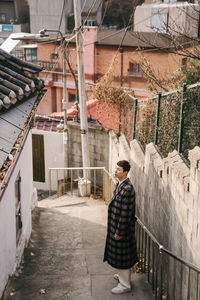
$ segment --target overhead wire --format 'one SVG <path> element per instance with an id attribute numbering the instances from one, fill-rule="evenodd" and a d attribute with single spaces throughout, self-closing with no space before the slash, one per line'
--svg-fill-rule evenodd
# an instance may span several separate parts
<path id="1" fill-rule="evenodd" d="M 101 41 L 107 38 L 118 34 L 122 31 L 124 31 L 124 34 L 119 45 L 114 58 L 116 57 L 122 45 L 125 38 L 126 34 L 128 30 L 132 25 L 129 25 L 130 21 L 130 18 L 127 26 L 126 27 L 119 30 L 118 31 L 103 37 L 97 41 Z M 82 25 L 81 26 L 78 30 L 82 31 L 82 30 L 86 23 L 88 18 L 89 18 L 91 12 L 98 0 L 93 0 L 93 2 Z M 163 47 L 152 49 L 138 50 L 138 52 L 149 52 L 163 50 L 169 48 L 169 46 L 167 47 Z M 58 31 L 59 31 L 61 26 L 64 10 L 66 2 L 66 0 L 64 0 L 63 3 L 59 25 L 59 27 Z M 150 16 L 138 22 L 134 25 L 137 25 L 151 18 L 151 16 Z M 59 32 L 58 32 L 57 37 L 55 41 L 55 46 L 54 51 L 55 53 L 56 45 L 57 41 L 58 43 Z M 70 41 L 69 39 L 65 47 L 67 47 Z M 93 43 L 89 43 L 85 45 L 84 45 L 85 47 Z M 103 1 L 103 0 L 99 3 L 99 8 Z M 60 47 L 59 46 L 57 53 L 60 51 Z M 53 67 L 51 70 L 47 70 L 49 71 L 53 71 Z M 125 53 L 132 53 L 132 51 L 128 52 Z M 75 27 L 74 30 L 73 29 L 72 34 L 75 30 Z M 130 33 L 132 34 L 133 33 L 129 31 L 129 33 Z M 47 79 L 48 75 L 48 73 L 46 77 Z M 74 38 L 75 34 L 74 36 L 71 38 Z M 58 57 L 57 60 L 58 62 Z M 85 3 L 84 4 L 85 6 Z M 102 22 L 101 23 L 102 25 Z M 56 62 L 55 63 L 56 65 Z"/>
<path id="2" fill-rule="evenodd" d="M 55 43 L 54 47 L 53 54 L 56 54 L 58 55 L 58 50 L 57 53 L 55 53 L 56 48 L 58 40 L 60 30 L 62 22 L 64 12 L 66 1 L 67 0 L 63 0 L 63 4 L 60 17 L 58 29 L 57 35 L 56 39 L 54 43 Z M 59 57 L 57 57 L 56 61 L 50 70 L 51 71 L 53 71 L 55 68 L 56 64 L 58 61 Z M 48 75 L 49 77 L 49 72 L 47 72 L 44 80 L 47 80 Z M 50 60 L 51 64 L 53 60 L 53 55 L 51 58 L 51 62 Z"/>
<path id="3" fill-rule="evenodd" d="M 102 26 L 106 13 L 107 13 L 108 5 L 107 5 L 104 12 L 101 22 L 98 27 L 100 28 Z M 103 0 L 102 2 L 104 2 Z"/>
<path id="4" fill-rule="evenodd" d="M 60 18 L 58 30 L 57 37 L 55 41 L 55 46 L 53 52 L 54 54 L 56 49 L 57 43 L 59 39 L 59 34 L 62 22 L 64 11 L 65 6 L 66 4 L 66 0 L 63 0 L 63 4 Z M 86 17 L 83 24 L 82 24 L 80 28 L 76 29 L 76 28 L 73 29 L 72 34 L 75 32 L 80 31 L 82 31 L 83 27 L 84 27 L 91 12 L 98 0 L 93 0 L 92 5 L 91 5 Z M 68 45 L 71 39 L 72 39 L 76 36 L 74 35 L 69 39 L 68 40 L 66 44 L 66 49 Z M 57 58 L 54 65 L 55 66 L 58 61 L 59 57 L 57 57 Z M 49 72 L 48 72 L 45 77 L 45 79 L 47 79 Z M 60 50 L 60 47 L 58 47 L 57 55 Z M 54 67 L 52 67 L 49 71 L 53 71 Z M 51 61 L 52 63 L 52 58 Z"/>
<path id="5" fill-rule="evenodd" d="M 83 11 L 87 0 L 85 0 L 81 10 L 81 14 Z"/>
<path id="6" fill-rule="evenodd" d="M 83 28 L 85 25 L 87 21 L 87 20 L 89 17 L 94 7 L 98 0 L 93 0 L 93 2 L 89 10 L 88 11 L 88 12 L 84 21 L 81 27 Z"/>

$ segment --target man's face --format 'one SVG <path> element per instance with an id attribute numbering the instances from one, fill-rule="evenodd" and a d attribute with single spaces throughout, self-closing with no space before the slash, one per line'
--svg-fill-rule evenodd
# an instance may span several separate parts
<path id="1" fill-rule="evenodd" d="M 115 172 L 114 173 L 115 177 L 119 179 L 119 181 L 121 181 L 126 178 L 127 174 L 127 171 L 123 171 L 123 168 L 117 165 L 116 164 Z"/>

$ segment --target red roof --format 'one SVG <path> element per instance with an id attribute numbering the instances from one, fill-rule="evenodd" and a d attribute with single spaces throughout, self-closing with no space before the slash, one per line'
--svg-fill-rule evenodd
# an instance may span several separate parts
<path id="1" fill-rule="evenodd" d="M 105 103 L 103 105 L 99 106 L 97 100 L 91 100 L 87 102 L 87 113 L 90 118 L 98 120 L 103 126 L 108 127 L 114 129 L 118 129 L 118 115 L 117 111 L 110 107 Z M 68 109 L 67 114 L 69 116 L 75 116 L 76 110 L 75 104 L 72 108 Z M 64 116 L 64 112 L 55 112 L 51 114 L 50 117 L 59 117 L 59 118 Z M 79 108 L 79 113 L 80 111 L 80 106 Z"/>

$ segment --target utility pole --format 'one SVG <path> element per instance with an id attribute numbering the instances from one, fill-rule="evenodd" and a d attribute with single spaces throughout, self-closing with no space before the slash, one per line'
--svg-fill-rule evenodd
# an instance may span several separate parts
<path id="1" fill-rule="evenodd" d="M 42 37 L 49 36 L 45 33 L 48 32 L 55 32 L 59 33 L 61 37 L 62 55 L 63 76 L 63 97 L 62 102 L 64 114 L 64 119 L 63 138 L 63 143 L 64 163 L 64 167 L 68 167 L 68 138 L 67 119 L 67 110 L 68 102 L 67 89 L 67 85 L 66 80 L 67 82 L 66 67 L 66 40 L 61 31 L 52 29 L 43 29 L 39 31 L 40 37 Z M 68 41 L 71 39 L 67 40 Z"/>
<path id="2" fill-rule="evenodd" d="M 64 150 L 63 148 L 64 154 L 64 167 L 68 167 L 68 148 L 67 150 L 68 144 L 68 138 L 67 119 L 67 107 L 68 103 L 67 94 L 67 88 L 66 83 L 67 79 L 66 70 L 66 42 L 64 38 L 62 38 L 62 49 L 63 69 L 63 100 L 62 100 L 64 115 L 64 121 L 63 140 L 63 144 Z"/>
<path id="3" fill-rule="evenodd" d="M 83 60 L 83 48 L 82 33 L 80 29 L 81 25 L 81 15 L 80 0 L 73 0 L 74 2 L 74 14 L 75 18 L 76 38 L 77 59 L 78 71 L 78 82 L 79 92 L 80 114 L 80 127 L 81 135 L 82 153 L 82 157 L 83 167 L 89 167 L 89 157 L 88 136 L 87 111 L 86 106 L 86 99 L 85 78 Z M 85 170 L 83 174 L 85 179 L 89 178 L 87 176 L 87 171 Z"/>

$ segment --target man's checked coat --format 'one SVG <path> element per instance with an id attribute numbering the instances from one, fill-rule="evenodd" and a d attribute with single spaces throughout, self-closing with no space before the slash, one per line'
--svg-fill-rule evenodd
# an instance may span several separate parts
<path id="1" fill-rule="evenodd" d="M 135 235 L 135 192 L 133 186 L 127 177 L 121 184 L 117 184 L 115 189 L 113 193 L 113 196 L 108 208 L 108 219 L 107 234 L 105 250 L 104 257 L 104 261 L 106 261 L 113 267 L 119 269 L 127 269 L 131 268 L 134 264 L 138 262 Z M 115 232 L 118 235 L 124 237 L 120 240 L 116 240 L 114 237 Z"/>

